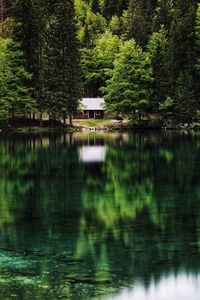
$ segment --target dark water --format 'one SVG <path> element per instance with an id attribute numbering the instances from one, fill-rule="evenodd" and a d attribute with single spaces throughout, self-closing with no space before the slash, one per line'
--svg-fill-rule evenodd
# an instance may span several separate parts
<path id="1" fill-rule="evenodd" d="M 200 298 L 200 135 L 185 133 L 161 133 L 146 132 L 130 134 L 83 134 L 85 133 L 63 136 L 13 136 L 0 138 L 0 299 L 81 299 L 186 300 L 196 300 Z"/>

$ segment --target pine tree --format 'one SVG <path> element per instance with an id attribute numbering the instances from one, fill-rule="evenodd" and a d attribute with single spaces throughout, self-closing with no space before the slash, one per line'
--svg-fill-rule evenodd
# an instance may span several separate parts
<path id="1" fill-rule="evenodd" d="M 104 86 L 107 79 L 110 78 L 110 74 L 113 68 L 114 61 L 116 57 L 119 52 L 119 48 L 122 43 L 118 36 L 113 35 L 108 31 L 99 37 L 96 41 L 96 45 L 94 49 L 88 49 L 82 50 L 82 63 L 84 74 L 84 80 L 85 84 L 84 86 L 86 95 L 92 97 L 96 97 L 101 95 L 101 88 Z"/>
<path id="2" fill-rule="evenodd" d="M 175 102 L 177 114 L 180 110 L 181 102 L 184 110 L 185 102 L 186 102 L 185 95 L 188 95 L 188 103 L 186 111 L 190 119 L 192 112 L 194 113 L 196 111 L 196 107 L 197 99 L 195 93 L 197 82 L 196 83 L 197 78 L 195 74 L 195 67 L 196 61 L 195 56 L 196 56 L 194 31 L 195 27 L 195 20 L 197 8 L 197 0 L 188 1 L 177 0 L 174 4 L 174 12 L 170 37 L 170 55 L 171 59 L 170 63 L 172 68 L 171 76 L 171 88 Z M 183 97 L 182 97 L 180 92 L 181 88 L 185 91 Z M 186 116 L 183 118 L 186 119 Z"/>
<path id="3" fill-rule="evenodd" d="M 174 8 L 173 0 L 158 0 L 158 4 L 156 10 L 155 9 L 155 14 L 153 22 L 153 30 L 158 32 L 163 25 L 166 31 L 167 29 L 168 34 L 169 34 L 171 30 L 172 20 L 173 20 Z"/>
<path id="4" fill-rule="evenodd" d="M 34 108 L 35 104 L 30 95 L 30 90 L 27 86 L 27 82 L 29 82 L 32 76 L 25 70 L 24 65 L 24 61 L 23 54 L 19 47 L 17 43 L 10 39 L 0 39 L 0 62 L 1 60 L 0 69 L 0 100 L 3 107 L 3 113 L 1 107 L 1 115 L 2 113 L 5 120 L 9 115 L 13 118 L 14 115 L 24 116 L 28 114 Z M 2 114 L 0 118 L 2 119 Z"/>
<path id="5" fill-rule="evenodd" d="M 150 88 L 152 80 L 152 70 L 150 65 L 150 61 L 147 54 L 138 46 L 134 40 L 129 40 L 122 45 L 120 51 L 118 58 L 114 61 L 114 68 L 112 78 L 107 81 L 107 87 L 104 89 L 107 106 L 108 109 L 113 112 L 117 112 L 127 116 L 132 117 L 137 113 L 139 117 L 145 112 L 148 107 L 150 103 L 150 96 L 151 98 Z"/>
<path id="6" fill-rule="evenodd" d="M 158 114 L 160 105 L 162 105 L 170 95 L 170 72 L 171 70 L 169 62 L 169 40 L 167 36 L 167 32 L 163 25 L 158 32 L 154 32 L 151 37 L 148 46 L 148 50 L 151 61 L 151 64 L 153 72 L 153 77 L 154 79 L 152 85 L 152 97 L 151 108 L 154 113 Z"/>
<path id="7" fill-rule="evenodd" d="M 1 26 L 0 32 L 0 36 L 3 37 L 7 37 L 7 35 L 8 27 L 12 24 L 8 24 L 11 23 L 10 17 L 11 18 L 12 16 L 12 11 L 15 6 L 15 2 L 14 4 L 12 0 L 0 0 L 0 28 Z"/>
<path id="8" fill-rule="evenodd" d="M 118 15 L 118 16 L 122 15 L 123 10 L 127 8 L 128 4 L 128 1 L 126 0 L 118 0 L 112 1 L 108 0 L 104 0 L 103 11 L 102 13 L 107 19 L 111 19 L 113 15 Z"/>
<path id="9" fill-rule="evenodd" d="M 157 1 L 158 0 L 130 0 L 128 10 L 125 12 L 124 17 L 124 28 L 126 35 L 127 39 L 134 38 L 139 45 L 143 48 L 145 48 L 149 40 L 150 35 L 152 34 L 153 20 L 155 12 Z"/>
<path id="10" fill-rule="evenodd" d="M 68 113 L 70 124 L 72 126 L 72 116 L 76 113 L 81 95 L 81 72 L 79 60 L 79 54 L 76 39 L 75 25 L 74 21 L 73 4 L 73 0 L 58 0 L 51 4 L 52 13 L 48 23 L 47 32 L 47 38 L 45 52 L 45 75 L 46 80 L 45 87 L 47 91 L 47 97 L 48 101 L 47 108 L 50 115 L 54 118 L 62 116 L 65 122 Z"/>
<path id="11" fill-rule="evenodd" d="M 91 3 L 91 7 L 93 12 L 95 13 L 100 12 L 100 9 L 99 0 L 92 0 Z"/>

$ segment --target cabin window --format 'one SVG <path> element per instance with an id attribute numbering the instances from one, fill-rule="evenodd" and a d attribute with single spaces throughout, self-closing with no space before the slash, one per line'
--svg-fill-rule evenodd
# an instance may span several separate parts
<path id="1" fill-rule="evenodd" d="M 100 115 L 102 113 L 100 111 L 96 111 L 96 115 Z"/>
<path id="2" fill-rule="evenodd" d="M 87 111 L 85 109 L 83 113 L 85 115 L 87 115 Z"/>

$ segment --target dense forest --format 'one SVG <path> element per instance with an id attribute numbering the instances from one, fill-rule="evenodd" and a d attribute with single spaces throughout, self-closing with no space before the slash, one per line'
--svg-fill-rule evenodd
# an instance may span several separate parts
<path id="1" fill-rule="evenodd" d="M 46 113 L 54 120 L 62 118 L 65 122 L 68 115 L 71 122 L 78 109 L 79 99 L 83 96 L 92 97 L 105 96 L 107 112 L 111 113 L 120 114 L 136 122 L 142 118 L 152 119 L 161 122 L 170 120 L 175 123 L 200 123 L 200 100 L 200 6 L 196 0 L 117 0 L 113 1 L 103 0 L 0 0 L 1 19 L 0 56 L 0 121 L 4 122 L 12 119 L 16 116 L 23 116 Z"/>

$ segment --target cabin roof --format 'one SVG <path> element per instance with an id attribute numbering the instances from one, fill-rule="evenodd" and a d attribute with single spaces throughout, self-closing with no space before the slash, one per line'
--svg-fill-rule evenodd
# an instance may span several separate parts
<path id="1" fill-rule="evenodd" d="M 81 102 L 81 106 L 82 106 L 84 110 L 103 110 L 101 111 L 105 110 L 104 108 L 105 102 L 103 98 L 83 98 Z"/>

